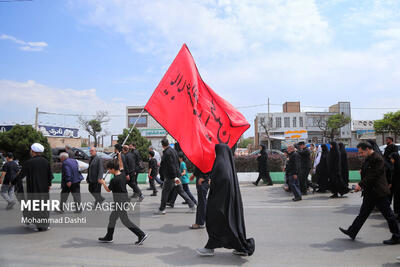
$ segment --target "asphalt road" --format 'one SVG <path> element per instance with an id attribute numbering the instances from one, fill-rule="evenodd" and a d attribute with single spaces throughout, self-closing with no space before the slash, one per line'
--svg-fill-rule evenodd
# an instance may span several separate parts
<path id="1" fill-rule="evenodd" d="M 351 241 L 338 231 L 339 226 L 347 227 L 356 216 L 361 202 L 360 194 L 349 194 L 347 198 L 328 200 L 329 194 L 318 194 L 305 196 L 303 201 L 294 203 L 291 200 L 292 196 L 282 190 L 280 186 L 269 187 L 263 186 L 255 187 L 249 184 L 242 184 L 241 188 L 244 204 L 247 233 L 248 237 L 254 237 L 256 242 L 256 251 L 252 257 L 239 257 L 232 255 L 231 250 L 217 249 L 215 257 L 203 258 L 196 255 L 195 249 L 204 246 L 207 240 L 206 230 L 191 230 L 187 227 L 194 222 L 195 214 L 186 213 L 187 207 L 180 204 L 182 200 L 178 196 L 177 205 L 174 209 L 168 209 L 166 216 L 153 215 L 159 204 L 160 197 L 149 197 L 151 191 L 145 191 L 147 196 L 140 206 L 140 227 L 151 236 L 139 247 L 135 246 L 136 237 L 124 227 L 117 227 L 113 244 L 99 244 L 96 239 L 105 234 L 107 217 L 104 218 L 104 227 L 71 227 L 53 226 L 50 231 L 39 233 L 20 224 L 10 225 L 1 219 L 11 215 L 10 211 L 4 210 L 5 202 L 0 200 L 0 266 L 215 266 L 391 266 L 400 266 L 396 261 L 396 256 L 400 256 L 400 246 L 385 246 L 381 242 L 391 236 L 386 223 L 379 213 L 372 214 L 355 241 Z M 87 192 L 87 186 L 82 184 L 82 192 Z M 191 189 L 194 194 L 196 189 L 191 185 Z M 52 191 L 56 193 L 58 189 L 53 187 Z"/>

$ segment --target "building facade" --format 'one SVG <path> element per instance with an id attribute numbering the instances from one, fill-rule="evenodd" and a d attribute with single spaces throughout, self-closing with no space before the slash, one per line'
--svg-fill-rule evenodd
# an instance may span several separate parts
<path id="1" fill-rule="evenodd" d="M 279 149 L 282 147 L 302 141 L 309 143 L 321 143 L 326 142 L 325 124 L 328 118 L 336 114 L 341 113 L 346 116 L 351 117 L 351 109 L 350 102 L 340 102 L 330 107 L 328 112 L 301 112 L 300 102 L 287 102 L 283 104 L 283 112 L 265 113 L 258 113 L 255 120 L 255 146 L 263 143 L 267 144 L 268 140 L 270 140 L 272 148 Z M 341 128 L 339 138 L 344 142 L 349 144 L 351 141 L 351 123 Z M 269 133 L 269 138 L 267 133 Z"/>
<path id="2" fill-rule="evenodd" d="M 127 106 L 126 109 L 127 118 L 126 119 L 126 124 L 127 128 L 131 128 L 136 121 L 135 127 L 140 131 L 141 135 L 151 141 L 152 145 L 156 150 L 160 152 L 162 151 L 161 140 L 167 137 L 168 133 L 151 115 L 144 110 L 144 106 Z M 143 110 L 142 116 L 140 115 Z"/>

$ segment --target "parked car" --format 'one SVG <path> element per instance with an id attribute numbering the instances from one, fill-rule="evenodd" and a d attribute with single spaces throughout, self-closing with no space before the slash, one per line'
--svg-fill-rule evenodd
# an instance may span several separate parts
<path id="1" fill-rule="evenodd" d="M 388 145 L 383 145 L 378 148 L 381 150 L 382 154 L 383 154 L 385 149 L 387 146 Z M 398 147 L 399 151 L 399 155 L 400 153 L 400 144 L 394 144 Z"/>
<path id="2" fill-rule="evenodd" d="M 279 151 L 281 150 L 271 149 L 267 149 L 266 152 L 267 150 L 267 154 L 271 154 L 272 155 L 276 154 L 282 156 L 284 155 L 283 152 Z M 260 150 L 257 150 L 255 151 L 249 154 L 252 155 L 258 155 L 260 152 Z"/>
<path id="3" fill-rule="evenodd" d="M 98 149 L 97 153 L 98 157 L 104 160 L 111 160 L 113 158 L 111 153 L 107 153 L 103 151 L 99 151 Z M 90 159 L 90 154 L 89 149 L 91 148 L 81 148 L 81 149 Z"/>
<path id="4" fill-rule="evenodd" d="M 82 150 L 78 148 L 72 148 L 70 149 L 74 152 L 75 158 L 75 159 L 80 160 L 89 160 L 89 156 Z M 60 157 L 59 156 L 62 152 L 66 152 L 65 147 L 58 147 L 56 148 L 52 148 L 52 153 L 53 161 L 59 162 L 60 161 Z"/>

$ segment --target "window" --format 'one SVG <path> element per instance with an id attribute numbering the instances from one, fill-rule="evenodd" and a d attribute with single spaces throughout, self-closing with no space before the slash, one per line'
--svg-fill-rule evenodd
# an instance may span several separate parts
<path id="1" fill-rule="evenodd" d="M 303 117 L 299 117 L 299 127 L 304 127 L 303 121 Z"/>
<path id="2" fill-rule="evenodd" d="M 147 127 L 147 116 L 143 116 L 138 119 L 139 116 L 129 116 L 128 118 L 129 122 L 128 123 L 130 128 L 135 122 L 136 121 L 137 121 L 136 126 L 137 127 Z"/>
<path id="3" fill-rule="evenodd" d="M 297 117 L 293 117 L 292 125 L 293 127 L 297 127 Z"/>
<path id="4" fill-rule="evenodd" d="M 269 129 L 271 129 L 273 124 L 273 119 L 271 118 L 269 118 Z"/>
<path id="5" fill-rule="evenodd" d="M 284 117 L 284 127 L 286 128 L 290 128 L 290 117 Z"/>
<path id="6" fill-rule="evenodd" d="M 275 120 L 276 128 L 281 128 L 281 118 L 279 117 L 278 116 Z"/>

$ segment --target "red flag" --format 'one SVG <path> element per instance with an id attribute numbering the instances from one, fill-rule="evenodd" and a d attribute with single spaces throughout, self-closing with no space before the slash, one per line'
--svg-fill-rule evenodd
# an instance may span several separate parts
<path id="1" fill-rule="evenodd" d="M 236 110 L 233 106 L 215 93 L 201 78 L 193 58 L 185 43 L 184 44 L 147 103 L 145 107 L 148 113 L 164 127 L 172 137 L 178 141 L 181 148 L 190 161 L 198 167 L 203 172 L 209 172 L 212 168 L 215 158 L 215 144 L 222 143 L 227 143 L 230 147 L 234 146 L 240 137 L 250 126 L 242 114 Z"/>

